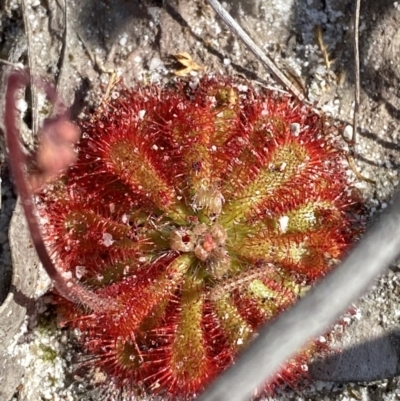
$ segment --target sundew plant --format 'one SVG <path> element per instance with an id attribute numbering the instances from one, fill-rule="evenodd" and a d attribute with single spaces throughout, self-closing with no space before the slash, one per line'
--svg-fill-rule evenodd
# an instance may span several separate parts
<path id="1" fill-rule="evenodd" d="M 79 123 L 83 135 L 77 147 L 77 159 L 64 175 L 46 186 L 37 197 L 46 244 L 53 262 L 64 278 L 73 280 L 86 296 L 54 297 L 62 324 L 76 331 L 84 349 L 93 356 L 91 362 L 105 372 L 115 387 L 129 391 L 133 396 L 138 393 L 159 394 L 170 399 L 192 399 L 222 371 L 232 364 L 236 355 L 251 341 L 260 325 L 270 321 L 296 302 L 311 285 L 331 269 L 353 241 L 359 229 L 353 214 L 356 209 L 344 156 L 338 147 L 334 127 L 312 109 L 288 96 L 253 87 L 249 83 L 228 78 L 207 76 L 197 81 L 178 80 L 166 86 L 152 85 L 132 89 L 120 88 L 117 97 L 103 105 L 100 111 L 88 115 Z M 295 382 L 307 375 L 306 362 L 323 347 L 316 340 L 285 365 L 273 381 L 260 390 L 271 391 L 278 385 Z"/>

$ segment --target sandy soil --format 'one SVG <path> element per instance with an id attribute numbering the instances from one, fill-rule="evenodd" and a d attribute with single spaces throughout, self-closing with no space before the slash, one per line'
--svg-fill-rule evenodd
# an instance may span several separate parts
<path id="1" fill-rule="evenodd" d="M 215 15 L 205 0 L 182 1 L 130 0 L 66 1 L 46 0 L 26 0 L 24 8 L 15 0 L 0 0 L 0 58 L 27 66 L 29 49 L 31 73 L 54 81 L 65 102 L 72 107 L 73 116 L 78 117 L 84 107 L 95 107 L 101 102 L 112 73 L 116 72 L 127 86 L 143 82 L 169 80 L 176 66 L 171 55 L 185 51 L 208 71 L 241 76 L 265 86 L 279 87 L 254 57 Z M 354 103 L 352 22 L 354 0 L 229 0 L 224 5 L 256 42 L 305 93 L 311 102 L 340 122 L 345 135 L 349 135 Z M 360 29 L 361 83 L 360 132 L 357 146 L 356 166 L 361 174 L 374 180 L 375 185 L 361 180 L 358 185 L 373 220 L 387 207 L 399 183 L 400 88 L 400 2 L 366 0 L 362 3 Z M 324 361 L 315 361 L 310 371 L 316 381 L 314 385 L 298 394 L 287 393 L 275 399 L 345 400 L 400 400 L 400 389 L 394 377 L 400 374 L 399 357 L 400 275 L 395 265 L 357 305 L 358 312 L 346 333 L 335 345 L 345 351 Z M 41 340 L 28 331 L 29 322 L 24 317 L 27 305 L 30 316 L 36 316 L 33 300 L 20 307 L 16 294 L 0 307 L 0 316 L 12 316 L 12 323 L 0 323 L 0 334 L 5 333 L 1 351 L 5 355 L 0 370 L 0 400 L 9 401 L 17 385 L 22 384 L 14 400 L 32 400 L 45 397 L 32 370 L 34 358 L 20 366 L 9 356 L 10 344 L 21 353 L 32 349 L 26 344 L 38 344 Z M 0 217 L 0 243 L 2 251 L 0 262 L 0 295 L 5 298 L 11 282 L 10 246 L 6 240 L 9 221 L 15 202 L 6 167 L 3 162 L 2 211 Z M 23 237 L 23 220 L 19 218 L 14 239 L 14 268 L 31 269 L 23 281 L 28 299 L 44 291 L 46 284 L 36 275 L 34 254 L 23 262 L 18 261 L 26 251 L 15 251 L 28 242 L 28 237 Z M 18 107 L 25 116 L 24 138 L 27 148 L 33 147 L 32 130 L 49 109 L 42 95 L 35 93 L 21 100 Z M 95 391 L 80 384 L 71 387 L 64 373 L 60 373 L 56 399 L 96 399 Z M 64 343 L 63 353 L 72 352 L 66 343 L 66 333 L 52 333 L 47 336 L 54 342 Z M 315 33 L 319 28 L 322 40 L 318 43 Z M 31 34 L 25 36 L 24 20 Z M 69 364 L 58 361 L 64 369 Z M 7 73 L 11 68 L 6 66 L 2 72 Z M 326 55 L 321 49 L 324 45 L 327 50 Z"/>

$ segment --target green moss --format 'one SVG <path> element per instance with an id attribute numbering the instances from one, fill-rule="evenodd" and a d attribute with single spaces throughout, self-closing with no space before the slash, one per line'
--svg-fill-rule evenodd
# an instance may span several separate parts
<path id="1" fill-rule="evenodd" d="M 49 346 L 42 344 L 40 344 L 39 347 L 43 352 L 43 354 L 42 359 L 46 362 L 54 362 L 58 355 L 57 351 L 56 351 L 52 348 Z"/>

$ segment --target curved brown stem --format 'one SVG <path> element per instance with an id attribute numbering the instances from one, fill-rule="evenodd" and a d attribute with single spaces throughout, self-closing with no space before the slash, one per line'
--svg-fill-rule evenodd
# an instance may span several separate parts
<path id="1" fill-rule="evenodd" d="M 53 282 L 55 287 L 60 294 L 67 299 L 75 303 L 79 303 L 87 307 L 95 312 L 106 312 L 113 311 L 118 308 L 118 305 L 110 299 L 105 299 L 93 292 L 83 287 L 73 279 L 67 279 L 57 270 L 48 253 L 43 240 L 38 220 L 32 192 L 26 178 L 26 158 L 21 148 L 19 131 L 16 125 L 15 98 L 18 91 L 29 83 L 29 76 L 26 72 L 16 71 L 9 75 L 5 101 L 5 119 L 6 137 L 9 153 L 9 161 L 17 189 L 27 220 L 28 225 L 34 246 L 45 270 Z M 40 85 L 44 88 L 49 99 L 54 103 L 59 99 L 54 88 L 50 85 L 39 81 Z M 63 124 L 69 117 L 67 109 L 63 114 L 56 117 L 55 121 L 59 121 Z"/>

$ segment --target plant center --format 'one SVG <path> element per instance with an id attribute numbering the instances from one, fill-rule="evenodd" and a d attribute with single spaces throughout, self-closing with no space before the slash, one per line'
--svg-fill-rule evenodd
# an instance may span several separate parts
<path id="1" fill-rule="evenodd" d="M 204 223 L 199 223 L 190 229 L 185 227 L 178 228 L 172 231 L 170 237 L 170 248 L 176 251 L 186 253 L 190 252 L 200 261 L 204 263 L 208 272 L 217 278 L 221 278 L 229 267 L 229 258 L 226 246 L 227 234 L 225 229 L 218 223 L 207 225 Z"/>

